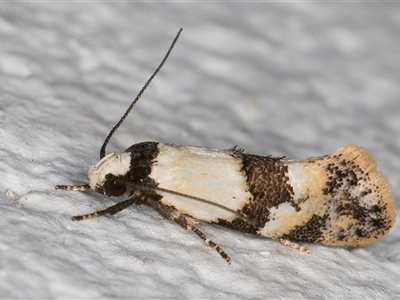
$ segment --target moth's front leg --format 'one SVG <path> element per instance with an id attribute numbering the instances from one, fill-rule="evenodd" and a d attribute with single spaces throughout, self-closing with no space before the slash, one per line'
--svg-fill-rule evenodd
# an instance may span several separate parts
<path id="1" fill-rule="evenodd" d="M 55 189 L 63 190 L 74 191 L 81 191 L 79 192 L 85 191 L 91 188 L 89 184 L 84 184 L 86 185 L 57 185 L 56 184 Z"/>
<path id="2" fill-rule="evenodd" d="M 135 196 L 124 201 L 118 203 L 103 210 L 92 212 L 94 213 L 84 214 L 86 215 L 73 216 L 71 219 L 74 221 L 78 221 L 87 219 L 94 218 L 108 214 L 113 215 L 117 213 L 134 204 L 140 204 L 144 200 L 140 197 Z"/>

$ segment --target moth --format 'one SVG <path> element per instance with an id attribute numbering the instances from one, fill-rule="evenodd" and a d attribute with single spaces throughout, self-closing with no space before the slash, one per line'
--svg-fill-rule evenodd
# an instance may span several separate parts
<path id="1" fill-rule="evenodd" d="M 89 183 L 82 185 L 57 185 L 56 189 L 75 191 L 93 190 L 104 195 L 125 198 L 117 204 L 95 212 L 72 217 L 75 222 L 108 214 L 113 215 L 132 205 L 147 205 L 165 217 L 192 231 L 214 249 L 230 264 L 231 259 L 221 248 L 195 226 L 198 222 L 205 222 L 220 225 L 243 232 L 277 240 L 283 244 L 309 253 L 307 248 L 298 244 L 300 242 L 321 244 L 331 246 L 356 246 L 368 244 L 386 235 L 395 222 L 396 214 L 395 202 L 386 178 L 377 170 L 375 160 L 361 147 L 349 144 L 328 155 L 303 159 L 294 159 L 248 154 L 235 147 L 225 150 L 151 142 L 143 142 L 132 145 L 124 151 L 116 151 L 106 155 L 107 144 L 164 64 L 181 33 L 180 29 L 160 64 L 106 138 L 100 150 L 100 161 L 89 169 Z"/>

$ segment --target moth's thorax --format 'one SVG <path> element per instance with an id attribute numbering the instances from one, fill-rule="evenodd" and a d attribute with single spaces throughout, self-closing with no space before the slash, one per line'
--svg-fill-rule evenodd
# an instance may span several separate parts
<path id="1" fill-rule="evenodd" d="M 91 167 L 88 174 L 90 186 L 93 190 L 103 193 L 103 186 L 105 182 L 105 178 L 107 174 L 111 174 L 115 176 L 124 176 L 130 169 L 131 153 L 122 151 L 116 151 L 101 159 L 97 164 Z"/>

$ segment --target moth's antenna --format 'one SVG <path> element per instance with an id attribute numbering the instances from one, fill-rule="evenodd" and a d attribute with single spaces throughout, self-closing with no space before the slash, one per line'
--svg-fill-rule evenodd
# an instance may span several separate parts
<path id="1" fill-rule="evenodd" d="M 102 159 L 105 155 L 105 153 L 106 147 L 109 141 L 115 132 L 120 126 L 126 118 L 134 106 L 140 98 L 151 82 L 160 70 L 166 61 L 170 54 L 183 29 L 181 28 L 178 32 L 176 36 L 168 50 L 165 56 L 158 67 L 150 77 L 146 83 L 142 88 L 136 97 L 117 124 L 115 125 L 106 138 L 101 148 L 100 153 L 100 159 Z"/>

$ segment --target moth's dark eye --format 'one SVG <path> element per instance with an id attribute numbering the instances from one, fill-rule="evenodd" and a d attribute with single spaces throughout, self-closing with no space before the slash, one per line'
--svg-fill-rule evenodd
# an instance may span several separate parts
<path id="1" fill-rule="evenodd" d="M 124 194 L 126 190 L 126 186 L 122 183 L 119 183 L 114 180 L 110 180 L 112 179 L 105 181 L 103 188 L 107 196 L 113 196 L 117 197 L 120 196 Z"/>

